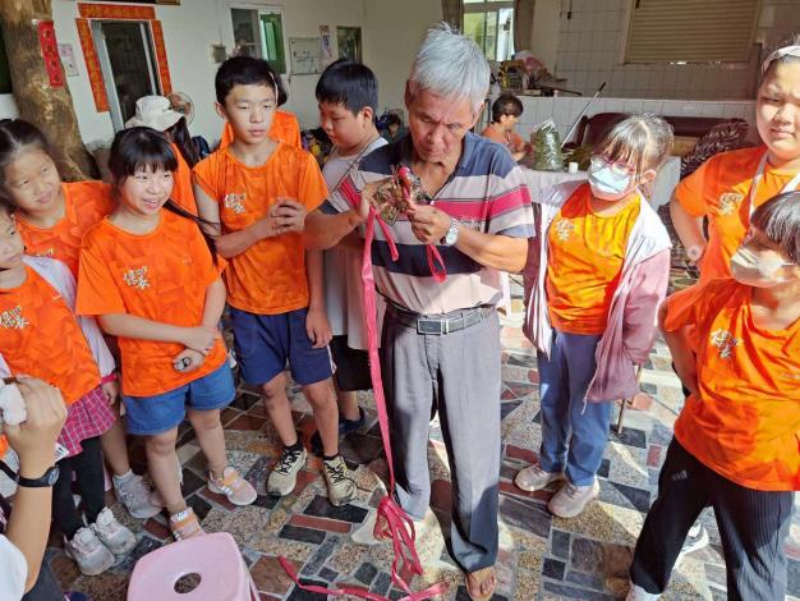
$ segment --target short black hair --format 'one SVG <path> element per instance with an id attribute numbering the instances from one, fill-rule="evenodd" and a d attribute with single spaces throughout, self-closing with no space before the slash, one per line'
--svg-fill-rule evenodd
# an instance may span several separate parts
<path id="1" fill-rule="evenodd" d="M 401 127 L 403 126 L 403 121 L 400 116 L 394 113 L 389 113 L 386 118 L 386 126 L 388 127 L 394 125 Z"/>
<path id="2" fill-rule="evenodd" d="M 365 107 L 371 108 L 373 113 L 377 111 L 378 99 L 378 83 L 373 71 L 365 65 L 343 58 L 336 61 L 327 67 L 318 81 L 315 92 L 318 101 L 334 104 L 343 104 L 345 108 L 355 115 Z"/>
<path id="3" fill-rule="evenodd" d="M 514 94 L 501 94 L 494 102 L 492 106 L 492 122 L 495 123 L 499 122 L 502 116 L 509 116 L 507 115 L 518 117 L 523 113 L 523 104 Z"/>
<path id="4" fill-rule="evenodd" d="M 289 99 L 279 75 L 266 60 L 245 56 L 235 56 L 224 61 L 220 66 L 215 77 L 215 89 L 217 101 L 224 106 L 226 98 L 235 85 L 264 85 L 277 88 L 278 96 L 276 105 L 281 106 Z"/>
<path id="5" fill-rule="evenodd" d="M 779 246 L 782 252 L 794 263 L 800 265 L 800 191 L 790 191 L 773 197 L 761 205 L 754 211 L 750 221 L 752 226 L 762 231 L 771 242 Z"/>

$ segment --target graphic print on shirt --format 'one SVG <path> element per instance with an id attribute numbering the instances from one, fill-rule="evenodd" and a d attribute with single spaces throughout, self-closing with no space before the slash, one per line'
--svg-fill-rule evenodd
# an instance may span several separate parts
<path id="1" fill-rule="evenodd" d="M 739 345 L 741 341 L 733 336 L 729 330 L 717 329 L 711 333 L 710 338 L 711 344 L 718 350 L 720 358 L 725 359 L 730 359 L 732 356 L 734 348 Z"/>
<path id="2" fill-rule="evenodd" d="M 150 283 L 147 277 L 148 267 L 143 265 L 140 269 L 131 269 L 123 275 L 123 281 L 129 286 L 140 290 L 144 290 L 150 286 Z"/>
<path id="3" fill-rule="evenodd" d="M 723 215 L 732 215 L 737 211 L 745 195 L 735 192 L 728 192 L 720 195 L 719 200 L 719 213 Z"/>
<path id="4" fill-rule="evenodd" d="M 236 214 L 243 214 L 245 211 L 244 203 L 246 199 L 246 194 L 242 193 L 238 194 L 234 193 L 225 194 L 224 201 L 224 207 L 230 210 Z"/>
<path id="5" fill-rule="evenodd" d="M 15 308 L 4 311 L 0 314 L 0 326 L 8 329 L 23 330 L 29 323 L 22 314 L 22 307 L 18 305 Z"/>
<path id="6" fill-rule="evenodd" d="M 558 238 L 562 241 L 566 241 L 570 239 L 570 234 L 575 230 L 575 226 L 572 222 L 568 220 L 562 219 L 555 224 L 555 227 Z"/>

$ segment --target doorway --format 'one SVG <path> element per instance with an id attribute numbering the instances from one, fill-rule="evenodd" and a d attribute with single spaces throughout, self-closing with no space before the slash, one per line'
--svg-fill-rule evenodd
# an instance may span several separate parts
<path id="1" fill-rule="evenodd" d="M 150 24 L 146 21 L 111 21 L 93 20 L 91 24 L 92 32 L 108 100 L 114 130 L 118 131 L 124 128 L 124 123 L 135 115 L 137 100 L 143 96 L 162 94 L 157 68 Z"/>

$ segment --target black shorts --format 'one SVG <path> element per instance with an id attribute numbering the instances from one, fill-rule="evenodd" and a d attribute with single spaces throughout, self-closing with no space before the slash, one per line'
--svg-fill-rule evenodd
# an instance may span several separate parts
<path id="1" fill-rule="evenodd" d="M 333 336 L 329 346 L 333 360 L 336 366 L 336 370 L 333 377 L 339 390 L 345 392 L 364 391 L 372 389 L 372 383 L 370 373 L 368 352 L 354 349 L 347 345 L 347 335 Z"/>

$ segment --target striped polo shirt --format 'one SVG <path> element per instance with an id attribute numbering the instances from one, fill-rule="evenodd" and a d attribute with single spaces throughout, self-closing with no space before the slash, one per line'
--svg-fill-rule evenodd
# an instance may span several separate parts
<path id="1" fill-rule="evenodd" d="M 396 305 L 418 314 L 434 315 L 485 305 L 495 305 L 501 297 L 499 271 L 481 265 L 454 247 L 438 246 L 448 276 L 442 284 L 435 280 L 429 267 L 425 245 L 416 238 L 406 217 L 401 216 L 389 229 L 399 251 L 399 260 L 392 261 L 389 245 L 381 229 L 376 226 L 372 250 L 374 276 L 378 292 Z M 469 132 L 464 139 L 462 155 L 455 170 L 431 203 L 458 221 L 462 227 L 490 234 L 521 238 L 533 237 L 533 214 L 530 195 L 521 169 L 514 161 L 505 147 Z M 409 136 L 372 152 L 360 162 L 359 169 L 352 172 L 322 206 L 321 211 L 330 214 L 345 212 L 358 205 L 361 191 L 365 184 L 391 176 L 393 167 L 410 166 L 412 154 L 412 142 Z"/>

